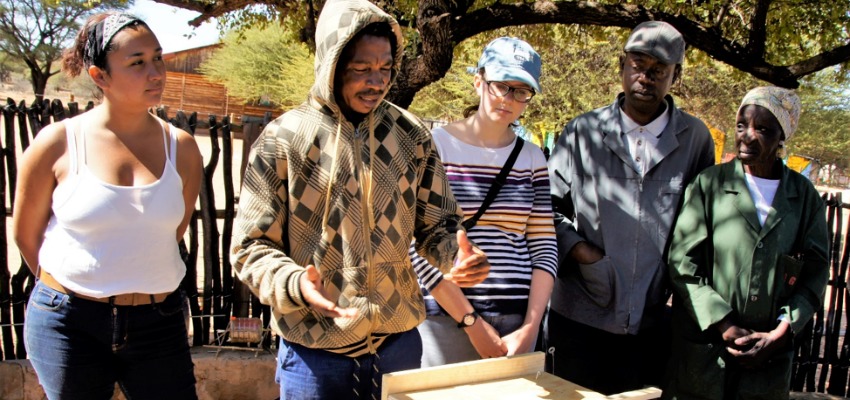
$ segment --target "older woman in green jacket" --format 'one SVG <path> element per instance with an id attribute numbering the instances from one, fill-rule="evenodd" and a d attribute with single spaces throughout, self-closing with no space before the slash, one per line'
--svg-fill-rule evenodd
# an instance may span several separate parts
<path id="1" fill-rule="evenodd" d="M 669 269 L 675 292 L 673 311 L 674 341 L 669 380 L 664 390 L 664 399 L 788 399 L 792 357 L 791 337 L 805 326 L 822 303 L 825 286 L 828 278 L 827 237 L 824 203 L 810 181 L 785 166 L 776 154 L 796 130 L 800 109 L 799 99 L 792 91 L 775 87 L 761 87 L 752 90 L 744 98 L 737 114 L 735 143 L 738 159 L 705 170 L 687 188 L 683 205 L 676 223 L 669 253 Z"/>

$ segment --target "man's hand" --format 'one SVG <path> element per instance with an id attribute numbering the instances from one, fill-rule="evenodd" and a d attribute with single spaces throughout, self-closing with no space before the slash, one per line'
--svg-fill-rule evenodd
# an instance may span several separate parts
<path id="1" fill-rule="evenodd" d="M 501 339 L 498 332 L 488 323 L 483 319 L 479 317 L 472 326 L 464 328 L 469 338 L 471 343 L 482 359 L 498 357 L 506 355 L 508 350 L 506 345 Z"/>
<path id="2" fill-rule="evenodd" d="M 575 244 L 568 254 L 572 259 L 581 264 L 592 264 L 597 262 L 604 257 L 604 251 L 590 242 L 582 241 Z"/>
<path id="3" fill-rule="evenodd" d="M 786 346 L 791 338 L 790 329 L 790 324 L 786 321 L 781 321 L 778 327 L 769 332 L 753 332 L 748 335 L 735 340 L 736 348 L 727 348 L 727 351 L 739 361 L 742 367 L 747 368 L 755 368 L 760 366 L 767 362 L 773 354 Z"/>
<path id="4" fill-rule="evenodd" d="M 309 306 L 326 317 L 335 318 L 354 318 L 358 313 L 356 308 L 343 308 L 339 307 L 329 299 L 322 283 L 320 274 L 314 265 L 308 265 L 305 272 L 300 278 L 300 286 L 302 296 Z"/>
<path id="5" fill-rule="evenodd" d="M 454 267 L 444 277 L 448 279 L 460 287 L 470 287 L 482 282 L 489 275 L 490 265 L 483 251 L 473 245 L 468 239 L 465 231 L 459 230 L 457 233 L 457 239 L 459 247 L 456 258 Z"/>

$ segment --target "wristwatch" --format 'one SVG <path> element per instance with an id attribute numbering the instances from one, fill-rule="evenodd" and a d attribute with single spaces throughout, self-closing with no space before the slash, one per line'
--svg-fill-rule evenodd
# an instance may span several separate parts
<path id="1" fill-rule="evenodd" d="M 472 326 L 480 316 L 477 312 L 473 311 L 464 315 L 459 323 L 457 324 L 458 328 L 464 328 Z"/>

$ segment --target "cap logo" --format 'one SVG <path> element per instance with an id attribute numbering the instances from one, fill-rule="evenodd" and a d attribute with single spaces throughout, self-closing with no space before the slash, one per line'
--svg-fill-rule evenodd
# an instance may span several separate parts
<path id="1" fill-rule="evenodd" d="M 541 91 L 538 83 L 541 67 L 540 55 L 526 42 L 516 37 L 500 37 L 490 42 L 485 48 L 479 60 L 477 69 L 472 69 L 473 73 L 484 68 L 488 80 L 499 81 L 518 81 L 528 84 L 537 92 Z"/>
<path id="2" fill-rule="evenodd" d="M 520 49 L 519 46 L 514 45 L 514 59 L 521 62 L 525 62 L 529 61 L 532 57 L 532 56 L 529 51 L 524 51 L 524 49 Z"/>

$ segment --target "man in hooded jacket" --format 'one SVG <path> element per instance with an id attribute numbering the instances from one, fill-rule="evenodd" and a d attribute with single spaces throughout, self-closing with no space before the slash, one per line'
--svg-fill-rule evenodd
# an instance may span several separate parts
<path id="1" fill-rule="evenodd" d="M 403 48 L 400 27 L 393 18 L 366 0 L 331 0 L 326 3 L 317 22 L 316 41 L 315 82 L 306 102 L 270 123 L 253 145 L 244 178 L 231 255 L 237 275 L 275 313 L 272 327 L 282 338 L 276 377 L 281 386 L 281 399 L 379 398 L 381 394 L 381 375 L 390 372 L 420 367 L 422 342 L 415 327 L 425 318 L 424 303 L 407 250 L 414 237 L 418 252 L 460 286 L 471 286 L 484 280 L 490 268 L 485 255 L 468 241 L 459 223 L 462 213 L 452 193 L 428 129 L 413 115 L 384 99 L 401 63 Z"/>

